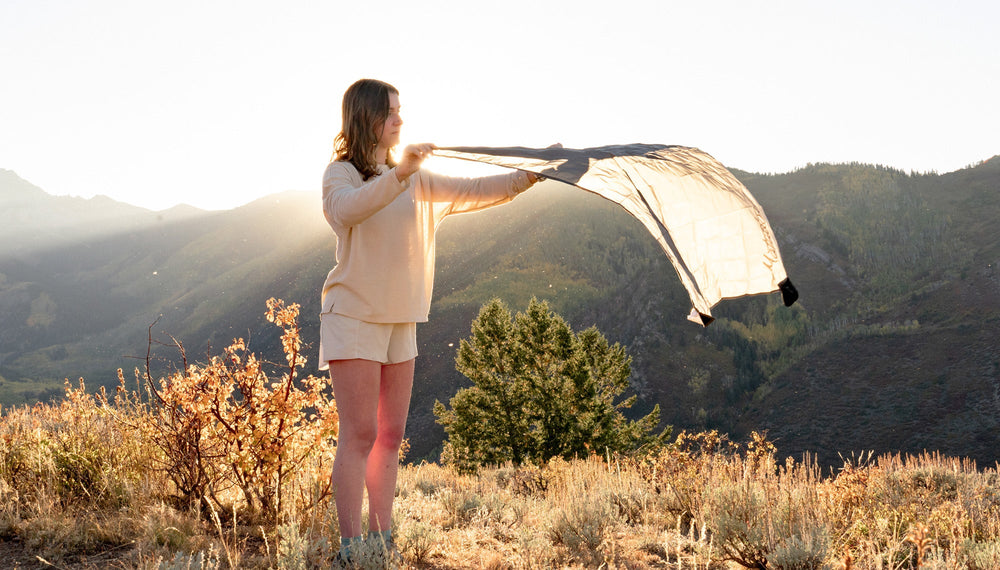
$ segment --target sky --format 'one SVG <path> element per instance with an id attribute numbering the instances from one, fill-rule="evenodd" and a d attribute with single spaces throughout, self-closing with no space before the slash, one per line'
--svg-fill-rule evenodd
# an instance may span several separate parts
<path id="1" fill-rule="evenodd" d="M 103 196 L 158 211 L 184 203 L 205 209 L 228 209 L 284 190 L 318 191 L 339 125 L 343 90 L 362 76 L 385 80 L 400 89 L 404 141 L 448 145 L 584 147 L 637 142 L 695 146 L 730 167 L 753 172 L 786 172 L 816 162 L 862 162 L 921 172 L 950 172 L 1000 154 L 1000 2 L 983 0 L 954 2 L 854 0 L 830 1 L 552 0 L 286 1 L 0 0 L 0 165 L 54 195 Z M 438 171 L 478 174 L 460 162 L 436 157 L 426 166 Z"/>

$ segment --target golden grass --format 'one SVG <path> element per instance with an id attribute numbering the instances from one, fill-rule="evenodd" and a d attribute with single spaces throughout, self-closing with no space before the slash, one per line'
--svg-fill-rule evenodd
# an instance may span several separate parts
<path id="1" fill-rule="evenodd" d="M 773 448 L 762 437 L 741 446 L 711 432 L 680 435 L 674 443 L 644 457 L 589 457 L 572 461 L 554 460 L 543 466 L 499 466 L 469 476 L 431 462 L 401 468 L 395 512 L 395 534 L 403 568 L 630 568 L 829 568 L 833 569 L 1000 568 L 1000 479 L 995 469 L 978 470 L 971 462 L 930 453 L 913 456 L 892 455 L 849 461 L 836 473 L 824 477 L 810 461 L 775 465 Z M 314 508 L 284 511 L 279 521 L 264 523 L 241 510 L 238 493 L 231 493 L 231 512 L 171 507 L 169 475 L 156 468 L 155 447 L 142 440 L 146 432 L 110 420 L 110 412 L 72 390 L 62 403 L 6 410 L 0 421 L 0 536 L 59 567 L 102 567 L 110 563 L 123 568 L 329 568 L 338 542 L 334 513 L 328 499 Z M 329 462 L 317 459 L 297 472 L 287 491 L 307 497 L 328 476 Z M 308 498 L 285 504 L 310 505 Z"/>

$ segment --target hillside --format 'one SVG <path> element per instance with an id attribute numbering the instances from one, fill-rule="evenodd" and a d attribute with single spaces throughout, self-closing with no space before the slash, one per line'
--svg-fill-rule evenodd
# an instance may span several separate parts
<path id="1" fill-rule="evenodd" d="M 951 449 L 991 466 L 998 458 L 1000 408 L 1000 346 L 997 342 L 1000 318 L 1000 235 L 991 227 L 1000 214 L 1000 158 L 947 175 L 905 175 L 899 172 L 857 165 L 831 167 L 823 164 L 784 176 L 746 180 L 785 236 L 784 254 L 798 280 L 815 286 L 805 303 L 811 327 L 798 355 L 786 370 L 775 370 L 740 421 L 743 429 L 768 429 L 785 453 L 818 450 L 823 461 L 835 462 L 835 450 Z M 814 203 L 783 201 L 782 196 L 801 196 L 811 191 L 818 197 Z"/>
<path id="2" fill-rule="evenodd" d="M 705 330 L 685 320 L 689 302 L 671 267 L 645 229 L 617 206 L 592 195 L 554 183 L 545 183 L 506 206 L 448 220 L 441 230 L 432 320 L 419 328 L 420 349 L 409 432 L 414 458 L 433 457 L 443 435 L 430 410 L 434 400 L 446 401 L 465 380 L 454 370 L 455 349 L 483 302 L 496 295 L 520 311 L 533 295 L 546 300 L 576 329 L 596 325 L 610 340 L 624 344 L 633 358 L 633 389 L 640 397 L 636 415 L 660 403 L 663 420 L 680 428 L 719 428 L 736 436 L 766 428 L 782 453 L 816 452 L 824 464 L 837 463 L 838 454 L 861 450 L 919 452 L 925 447 L 991 464 L 999 458 L 1000 354 L 995 338 L 1000 322 L 1000 237 L 992 226 L 1000 214 L 1000 157 L 976 166 L 945 175 L 913 175 L 870 165 L 812 165 L 789 174 L 765 175 L 735 172 L 762 204 L 780 240 L 786 268 L 803 296 L 795 306 L 785 309 L 776 295 L 725 301 L 714 311 L 719 320 Z M 26 256 L 12 250 L 5 238 L 0 253 L 0 400 L 10 404 L 57 395 L 65 377 L 85 376 L 90 386 L 114 383 L 114 369 L 140 364 L 127 356 L 145 355 L 148 326 L 165 342 L 167 332 L 183 342 L 191 359 L 217 350 L 236 336 L 247 337 L 252 346 L 277 346 L 262 317 L 268 296 L 302 304 L 303 337 L 315 343 L 319 286 L 333 262 L 333 239 L 319 211 L 316 195 L 285 192 L 227 212 L 204 213 L 193 219 L 152 221 L 109 236 L 85 237 Z M 8 194 L 9 179 L 0 177 L 0 197 Z M 173 350 L 156 345 L 155 354 L 168 358 Z"/>
<path id="3" fill-rule="evenodd" d="M 85 240 L 196 218 L 206 212 L 187 206 L 180 206 L 163 211 L 156 212 L 115 201 L 105 196 L 98 196 L 89 199 L 51 196 L 40 188 L 21 178 L 13 171 L 0 169 L 0 248 L 0 254 L 28 256 L 42 249 L 67 247 Z"/>
<path id="4" fill-rule="evenodd" d="M 272 295 L 308 300 L 332 263 L 333 251 L 322 232 L 326 225 L 305 193 L 286 193 L 269 197 L 230 211 L 207 213 L 186 221 L 149 223 L 144 228 L 91 239 L 79 238 L 74 245 L 37 251 L 32 255 L 6 255 L 0 261 L 0 392 L 7 403 L 44 399 L 61 391 L 62 379 L 83 376 L 94 385 L 111 385 L 116 368 L 130 370 L 141 363 L 131 357 L 147 355 L 147 331 L 153 323 L 156 340 L 169 343 L 168 334 L 180 340 L 195 359 L 211 347 L 222 347 L 236 337 L 245 337 L 253 346 L 253 331 L 263 328 L 264 301 Z M 167 358 L 177 352 L 155 346 L 155 354 Z M 304 325 L 318 325 L 317 310 L 307 311 L 313 322 Z"/>

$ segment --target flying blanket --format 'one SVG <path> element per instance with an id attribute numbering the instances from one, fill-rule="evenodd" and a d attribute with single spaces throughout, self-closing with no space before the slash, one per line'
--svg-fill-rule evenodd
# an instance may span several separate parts
<path id="1" fill-rule="evenodd" d="M 711 308 L 722 299 L 781 291 L 785 305 L 792 305 L 799 295 L 785 273 L 775 236 L 761 207 L 741 182 L 711 156 L 695 148 L 650 144 L 629 144 L 580 149 L 558 148 L 535 149 L 529 148 L 449 147 L 435 149 L 434 155 L 485 163 L 528 171 L 581 188 L 617 203 L 644 224 L 669 258 L 689 295 L 693 308 L 688 319 L 705 326 L 712 322 Z"/>

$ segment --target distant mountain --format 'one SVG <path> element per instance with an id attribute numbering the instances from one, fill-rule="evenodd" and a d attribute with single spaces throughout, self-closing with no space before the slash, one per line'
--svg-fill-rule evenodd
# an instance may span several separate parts
<path id="1" fill-rule="evenodd" d="M 912 175 L 877 166 L 816 164 L 782 176 L 734 172 L 760 201 L 779 237 L 785 264 L 802 297 L 792 308 L 783 307 L 777 295 L 723 301 L 713 312 L 719 319 L 705 330 L 685 320 L 689 302 L 670 265 L 644 228 L 615 204 L 558 183 L 545 183 L 506 206 L 447 220 L 439 236 L 437 279 L 430 323 L 419 326 L 420 354 L 408 433 L 414 458 L 433 457 L 444 436 L 430 410 L 435 399 L 446 401 L 467 381 L 453 369 L 456 348 L 482 303 L 497 295 L 514 310 L 523 310 L 532 296 L 546 300 L 577 329 L 594 325 L 633 355 L 633 392 L 641 397 L 633 412 L 640 415 L 659 402 L 664 420 L 679 429 L 719 428 L 736 436 L 766 428 L 784 454 L 814 453 L 826 466 L 838 462 L 838 453 L 937 450 L 990 464 L 1000 458 L 1000 353 L 995 332 L 1000 329 L 1000 237 L 994 227 L 1000 216 L 1000 157 L 975 166 L 945 175 Z M 193 361 L 241 336 L 271 359 L 279 358 L 278 330 L 263 320 L 264 302 L 271 295 L 302 304 L 303 338 L 318 341 L 319 286 L 334 262 L 334 241 L 313 193 L 277 194 L 233 210 L 142 221 L 128 227 L 109 214 L 115 233 L 80 238 L 26 256 L 15 242 L 0 241 L 0 400 L 14 404 L 60 394 L 63 379 L 84 376 L 91 387 L 115 384 L 114 369 L 139 366 L 147 348 L 147 328 L 162 342 L 168 333 L 182 342 Z M 86 226 L 85 215 L 67 206 L 62 228 Z M 21 187 L 38 205 L 55 198 Z M 175 353 L 156 343 L 153 354 L 166 358 Z M 16 185 L 0 176 L 0 197 Z M 170 363 L 156 360 L 156 368 L 165 373 Z"/>
<path id="2" fill-rule="evenodd" d="M 200 216 L 206 212 L 190 206 L 181 206 L 157 212 L 115 201 L 105 196 L 98 196 L 89 199 L 51 196 L 36 186 L 22 179 L 13 171 L 0 169 L 0 251 L 6 254 L 23 255 L 45 248 L 65 246 L 102 236 L 146 227 L 153 223 L 180 221 Z"/>
<path id="3" fill-rule="evenodd" d="M 284 296 L 289 300 L 315 296 L 316 285 L 298 277 L 303 269 L 321 262 L 323 276 L 333 262 L 333 252 L 323 233 L 325 222 L 304 193 L 285 193 L 262 199 L 237 209 L 220 212 L 186 212 L 174 219 L 145 215 L 145 221 L 103 225 L 111 229 L 89 238 L 75 230 L 95 217 L 90 212 L 67 212 L 67 244 L 34 249 L 27 255 L 17 242 L 11 249 L 5 239 L 0 256 L 0 398 L 9 402 L 26 401 L 49 396 L 65 378 L 85 377 L 92 385 L 108 385 L 115 368 L 130 370 L 139 363 L 129 356 L 146 355 L 147 329 L 156 321 L 156 330 L 183 340 L 191 354 L 203 354 L 207 346 L 219 347 L 261 326 L 265 300 L 271 295 Z M 114 208 L 134 217 L 145 211 L 117 204 Z M 327 251 L 326 260 L 316 254 Z"/>

